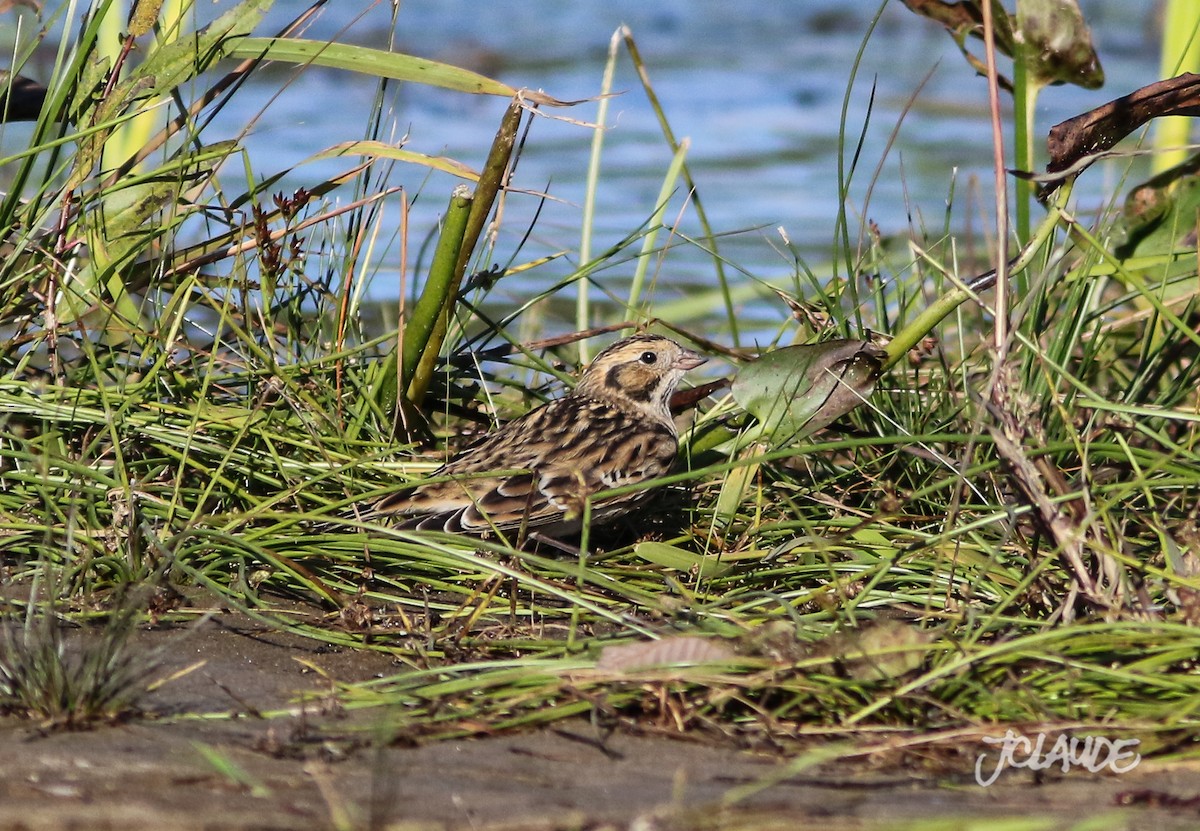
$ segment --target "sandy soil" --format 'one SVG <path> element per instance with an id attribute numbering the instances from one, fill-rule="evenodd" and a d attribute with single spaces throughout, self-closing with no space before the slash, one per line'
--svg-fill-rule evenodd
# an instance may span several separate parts
<path id="1" fill-rule="evenodd" d="M 203 666 L 161 686 L 144 701 L 147 717 L 81 732 L 40 733 L 27 721 L 0 718 L 0 829 L 295 829 L 299 828 L 500 829 L 713 828 L 796 829 L 967 828 L 972 820 L 1026 817 L 1022 828 L 1200 829 L 1200 808 L 1184 801 L 1200 793 L 1200 770 L 1166 768 L 1145 762 L 1130 774 L 1100 776 L 1077 771 L 1036 782 L 1028 771 L 1012 771 L 988 789 L 976 785 L 967 761 L 961 773 L 935 776 L 918 770 L 804 771 L 729 806 L 729 795 L 779 773 L 786 761 L 691 741 L 616 735 L 601 744 L 586 720 L 535 733 L 407 747 L 377 747 L 367 738 L 347 742 L 347 716 L 336 712 L 266 719 L 254 715 L 293 703 L 298 692 L 309 691 L 317 701 L 328 681 L 297 658 L 340 680 L 359 680 L 397 670 L 389 658 L 374 653 L 320 649 L 312 642 L 227 613 L 178 641 L 178 633 L 139 632 L 147 648 L 170 638 L 170 654 L 162 675 L 203 662 Z M 1118 792 L 1154 791 L 1139 807 L 1118 807 Z M 237 718 L 201 719 L 195 713 L 237 714 Z"/>

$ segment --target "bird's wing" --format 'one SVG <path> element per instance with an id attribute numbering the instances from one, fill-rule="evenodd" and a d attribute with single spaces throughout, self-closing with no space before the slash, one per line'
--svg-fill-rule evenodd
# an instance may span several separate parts
<path id="1" fill-rule="evenodd" d="M 593 411 L 584 419 L 564 401 L 561 407 L 555 402 L 505 426 L 437 472 L 439 480 L 383 498 L 374 512 L 410 518 L 405 524 L 421 528 L 480 534 L 490 529 L 505 531 L 526 527 L 532 529 L 580 518 L 587 497 L 598 492 L 654 478 L 667 472 L 678 448 L 674 434 L 663 425 L 649 424 L 619 411 Z"/>

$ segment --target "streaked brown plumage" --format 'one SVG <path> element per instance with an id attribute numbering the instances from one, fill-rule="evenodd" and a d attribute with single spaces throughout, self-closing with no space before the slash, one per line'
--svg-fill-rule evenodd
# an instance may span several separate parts
<path id="1" fill-rule="evenodd" d="M 501 427 L 435 471 L 433 482 L 392 494 L 379 501 L 372 512 L 376 518 L 394 517 L 402 526 L 479 534 L 489 531 L 536 530 L 551 537 L 579 530 L 586 498 L 598 492 L 654 479 L 667 473 L 677 453 L 677 434 L 667 405 L 684 372 L 701 364 L 706 359 L 665 337 L 641 333 L 617 342 L 600 353 L 584 372 L 573 391 Z M 592 523 L 602 523 L 628 511 L 645 495 L 645 490 L 592 503 Z"/>

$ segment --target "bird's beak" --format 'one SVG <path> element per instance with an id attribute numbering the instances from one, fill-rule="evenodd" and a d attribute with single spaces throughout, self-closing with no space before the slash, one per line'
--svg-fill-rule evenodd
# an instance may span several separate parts
<path id="1" fill-rule="evenodd" d="M 705 363 L 708 359 L 693 351 L 684 349 L 681 354 L 677 357 L 673 364 L 673 368 L 685 371 L 693 369 Z"/>

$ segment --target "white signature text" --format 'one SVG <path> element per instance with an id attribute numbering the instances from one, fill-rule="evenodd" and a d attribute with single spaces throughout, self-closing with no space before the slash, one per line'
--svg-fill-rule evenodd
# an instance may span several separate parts
<path id="1" fill-rule="evenodd" d="M 1139 739 L 1112 740 L 1101 736 L 1076 737 L 1060 734 L 1049 750 L 1045 749 L 1047 735 L 1039 733 L 1034 740 L 1008 729 L 1003 737 L 982 737 L 986 744 L 999 746 L 998 758 L 991 760 L 986 750 L 977 757 L 975 768 L 976 781 L 983 787 L 991 785 L 1005 768 L 1026 768 L 1038 772 L 1059 764 L 1064 774 L 1074 767 L 1081 767 L 1093 773 L 1108 769 L 1116 773 L 1125 773 L 1136 768 L 1142 757 L 1134 750 L 1140 743 Z M 993 764 L 989 775 L 985 775 L 986 764 Z"/>

